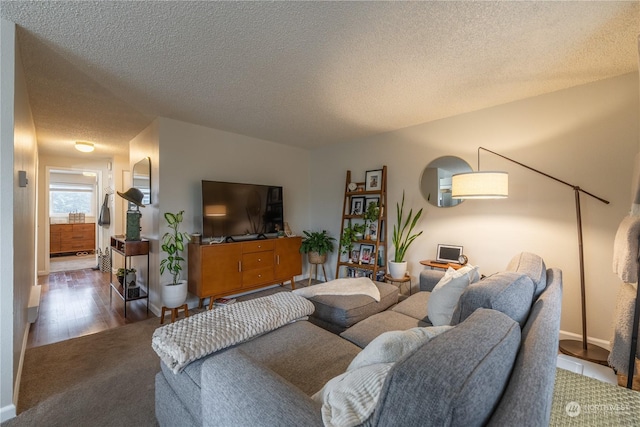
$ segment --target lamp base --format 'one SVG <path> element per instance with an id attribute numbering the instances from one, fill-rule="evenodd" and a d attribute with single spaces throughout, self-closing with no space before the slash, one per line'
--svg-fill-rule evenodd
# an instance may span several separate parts
<path id="1" fill-rule="evenodd" d="M 608 361 L 609 351 L 595 345 L 588 343 L 586 349 L 583 348 L 583 344 L 581 341 L 571 340 L 560 340 L 559 347 L 561 353 L 581 359 L 606 366 L 608 366 Z"/>

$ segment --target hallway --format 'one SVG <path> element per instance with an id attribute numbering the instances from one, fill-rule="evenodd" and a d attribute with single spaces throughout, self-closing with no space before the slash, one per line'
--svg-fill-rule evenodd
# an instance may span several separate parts
<path id="1" fill-rule="evenodd" d="M 124 318 L 124 303 L 114 291 L 112 303 L 110 305 L 109 288 L 109 274 L 89 269 L 52 273 L 38 278 L 38 284 L 42 285 L 39 315 L 35 323 L 31 325 L 27 345 L 27 349 L 102 331 L 149 318 L 156 317 L 150 311 L 147 316 L 145 300 L 129 301 L 127 309 L 127 319 Z"/>

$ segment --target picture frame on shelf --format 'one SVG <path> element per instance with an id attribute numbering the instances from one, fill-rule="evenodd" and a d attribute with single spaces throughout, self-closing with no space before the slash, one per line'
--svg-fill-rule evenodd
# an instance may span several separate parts
<path id="1" fill-rule="evenodd" d="M 365 199 L 365 206 L 364 210 L 366 211 L 366 210 L 371 203 L 376 203 L 376 207 L 380 207 L 380 196 L 367 196 Z"/>
<path id="2" fill-rule="evenodd" d="M 362 264 L 370 264 L 375 263 L 375 246 L 371 244 L 360 244 L 360 251 L 359 262 Z"/>
<path id="3" fill-rule="evenodd" d="M 377 191 L 381 190 L 382 186 L 382 175 L 383 169 L 374 170 L 366 171 L 365 180 L 365 191 Z"/>
<path id="4" fill-rule="evenodd" d="M 354 262 L 358 262 L 360 254 L 360 251 L 357 249 L 353 249 L 351 252 L 351 260 Z"/>
<path id="5" fill-rule="evenodd" d="M 351 197 L 351 201 L 350 214 L 353 215 L 361 215 L 364 213 L 365 205 L 365 197 L 358 196 L 356 197 Z"/>

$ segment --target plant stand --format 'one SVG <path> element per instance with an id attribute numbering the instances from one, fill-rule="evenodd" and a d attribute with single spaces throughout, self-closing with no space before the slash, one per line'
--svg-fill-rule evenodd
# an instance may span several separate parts
<path id="1" fill-rule="evenodd" d="M 171 324 L 175 321 L 179 314 L 179 310 L 183 310 L 185 315 L 185 318 L 189 317 L 188 310 L 188 306 L 186 303 L 178 307 L 173 308 L 169 308 L 165 306 L 162 307 L 161 315 L 160 324 L 164 323 L 165 314 L 168 310 L 171 314 Z"/>
<path id="2" fill-rule="evenodd" d="M 321 264 L 324 277 L 324 281 L 326 282 L 327 281 L 327 277 L 324 265 L 324 263 L 318 263 L 310 262 L 310 268 L 308 286 L 311 286 L 311 284 L 314 268 L 315 270 L 315 279 L 317 282 L 318 278 L 318 266 Z"/>

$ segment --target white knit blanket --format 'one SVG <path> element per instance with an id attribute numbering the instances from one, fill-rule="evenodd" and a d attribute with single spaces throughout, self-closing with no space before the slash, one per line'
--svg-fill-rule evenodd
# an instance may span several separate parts
<path id="1" fill-rule="evenodd" d="M 344 278 L 337 279 L 324 283 L 294 290 L 293 293 L 304 297 L 309 298 L 319 295 L 365 295 L 369 296 L 379 303 L 380 299 L 380 292 L 376 285 L 368 278 Z"/>
<path id="2" fill-rule="evenodd" d="M 613 253 L 613 270 L 621 279 L 624 283 L 638 283 L 637 273 L 638 267 L 638 261 L 640 230 L 640 217 L 636 216 L 626 216 L 621 222 L 615 235 Z"/>
<path id="3" fill-rule="evenodd" d="M 206 311 L 156 329 L 152 338 L 152 347 L 166 365 L 176 374 L 191 362 L 225 348 L 248 340 L 259 335 L 276 329 L 290 322 L 301 319 L 313 313 L 314 305 L 306 299 L 289 292 L 281 292 L 269 296 L 232 304 Z"/>

